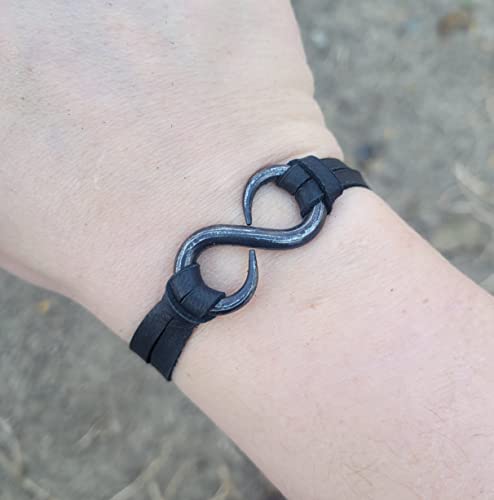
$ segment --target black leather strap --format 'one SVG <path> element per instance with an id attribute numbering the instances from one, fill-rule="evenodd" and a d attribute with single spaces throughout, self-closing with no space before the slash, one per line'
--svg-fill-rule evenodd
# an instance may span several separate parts
<path id="1" fill-rule="evenodd" d="M 208 321 L 216 317 L 209 311 L 226 295 L 207 286 L 202 279 L 199 264 L 192 264 L 173 275 L 167 283 L 164 295 L 143 320 L 137 329 L 130 343 L 130 348 L 148 363 L 152 364 L 167 380 L 171 380 L 174 368 L 185 345 L 198 324 Z M 278 181 L 278 185 L 294 195 L 300 207 L 303 217 L 318 203 L 323 201 L 329 214 L 335 201 L 345 189 L 356 186 L 367 187 L 360 173 L 348 167 L 337 159 L 327 159 L 321 160 L 312 156 L 289 162 L 290 168 Z"/>
<path id="2" fill-rule="evenodd" d="M 302 159 L 297 159 L 289 162 L 290 168 L 278 181 L 279 186 L 295 196 L 296 200 L 299 205 L 302 217 L 308 214 L 317 203 L 323 201 L 329 214 L 335 201 L 345 189 L 352 187 L 368 187 L 361 174 L 356 170 L 350 168 L 337 159 L 319 159 L 313 156 L 309 156 Z"/>
<path id="3" fill-rule="evenodd" d="M 166 290 L 162 299 L 148 314 L 143 320 L 136 331 L 130 343 L 130 348 L 148 363 L 152 364 L 167 380 L 171 380 L 172 372 L 183 349 L 194 329 L 199 324 L 210 320 L 216 317 L 208 312 L 225 294 L 210 288 L 203 281 L 197 263 L 185 268 L 171 277 L 166 286 Z"/>

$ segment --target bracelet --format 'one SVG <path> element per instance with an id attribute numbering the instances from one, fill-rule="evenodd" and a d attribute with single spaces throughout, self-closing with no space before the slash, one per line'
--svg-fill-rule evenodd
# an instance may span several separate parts
<path id="1" fill-rule="evenodd" d="M 318 159 L 312 155 L 301 159 L 295 159 L 284 165 L 276 165 L 264 168 L 253 175 L 248 182 L 244 191 L 243 208 L 246 225 L 214 225 L 196 231 L 182 244 L 175 261 L 175 271 L 167 283 L 163 297 L 142 320 L 130 342 L 130 348 L 146 362 L 152 364 L 167 380 L 171 380 L 174 368 L 185 345 L 197 325 L 212 320 L 218 315 L 228 314 L 244 306 L 254 296 L 258 281 L 258 272 L 255 248 L 274 249 L 291 249 L 304 245 L 317 236 L 324 224 L 326 217 L 331 211 L 334 202 L 344 190 L 353 187 L 368 187 L 359 171 L 353 170 L 337 159 Z M 219 244 L 237 245 L 249 247 L 249 264 L 247 277 L 241 288 L 230 296 L 211 288 L 203 281 L 197 260 L 201 252 L 210 247 Z M 261 186 L 275 180 L 277 185 L 294 196 L 299 206 L 302 219 L 301 224 L 286 230 L 252 227 L 252 204 L 256 193 Z"/>

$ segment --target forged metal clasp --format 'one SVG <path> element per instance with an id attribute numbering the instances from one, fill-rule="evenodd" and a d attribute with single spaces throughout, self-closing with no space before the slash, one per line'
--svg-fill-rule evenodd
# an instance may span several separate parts
<path id="1" fill-rule="evenodd" d="M 195 264 L 200 254 L 209 247 L 216 245 L 236 245 L 252 248 L 249 252 L 249 264 L 247 277 L 241 288 L 234 293 L 221 299 L 209 312 L 214 315 L 230 313 L 244 306 L 252 297 L 256 291 L 258 280 L 258 270 L 256 256 L 254 248 L 269 249 L 291 249 L 304 245 L 313 239 L 321 230 L 327 214 L 326 206 L 322 200 L 316 202 L 299 225 L 286 230 L 252 227 L 252 208 L 255 195 L 264 184 L 280 179 L 290 169 L 290 165 L 276 165 L 260 170 L 252 176 L 245 187 L 243 199 L 243 211 L 247 226 L 233 225 L 214 225 L 199 230 L 191 235 L 182 245 L 177 255 L 175 263 L 175 274 L 188 266 Z"/>
<path id="2" fill-rule="evenodd" d="M 361 174 L 334 158 L 319 159 L 313 156 L 290 161 L 288 165 L 277 165 L 261 169 L 250 178 L 245 188 L 243 199 L 243 209 L 246 225 L 214 225 L 198 230 L 183 243 L 176 257 L 174 274 L 168 280 L 165 292 L 161 299 L 142 320 L 130 342 L 130 348 L 170 380 L 179 357 L 195 328 L 200 324 L 211 320 L 219 314 L 227 314 L 245 305 L 255 293 L 258 281 L 258 273 L 255 249 L 292 249 L 308 243 L 321 231 L 327 214 L 331 212 L 334 202 L 346 188 L 367 186 Z M 247 277 L 241 288 L 228 297 L 223 292 L 210 288 L 203 280 L 197 260 L 203 251 L 214 245 L 236 245 L 249 247 L 249 265 Z M 252 226 L 252 205 L 257 192 L 265 183 L 276 181 L 278 186 L 293 195 L 299 207 L 302 220 L 297 226 L 285 230 L 264 228 Z"/>

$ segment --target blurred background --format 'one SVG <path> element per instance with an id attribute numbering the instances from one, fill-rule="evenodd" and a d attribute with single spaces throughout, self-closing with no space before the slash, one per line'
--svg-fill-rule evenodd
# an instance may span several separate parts
<path id="1" fill-rule="evenodd" d="M 315 74 L 318 98 L 328 123 L 343 146 L 348 162 L 363 170 L 374 189 L 445 256 L 485 288 L 494 293 L 494 4 L 493 0 L 375 0 L 371 1 L 299 0 L 293 2 L 300 23 L 309 61 Z M 278 500 L 282 498 L 226 437 L 174 388 L 141 362 L 127 347 L 77 305 L 0 273 L 0 500 Z"/>

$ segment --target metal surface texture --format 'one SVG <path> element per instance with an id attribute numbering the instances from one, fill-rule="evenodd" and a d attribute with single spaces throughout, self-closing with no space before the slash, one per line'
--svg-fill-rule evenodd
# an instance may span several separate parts
<path id="1" fill-rule="evenodd" d="M 245 187 L 243 199 L 243 208 L 246 225 L 215 225 L 203 228 L 192 234 L 182 245 L 177 255 L 175 263 L 175 273 L 196 262 L 202 252 L 215 245 L 232 245 L 250 247 L 247 278 L 241 288 L 231 295 L 224 297 L 210 312 L 214 314 L 227 314 L 244 306 L 252 297 L 256 291 L 258 280 L 258 269 L 256 256 L 254 248 L 265 249 L 290 249 L 299 247 L 311 241 L 322 229 L 327 213 L 323 202 L 318 203 L 306 217 L 297 226 L 287 229 L 277 229 L 263 228 L 252 226 L 252 207 L 255 195 L 264 184 L 271 182 L 282 176 L 288 169 L 289 165 L 275 165 L 256 172 L 249 180 Z"/>

